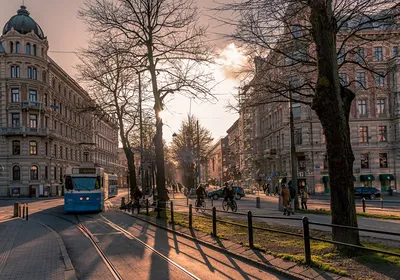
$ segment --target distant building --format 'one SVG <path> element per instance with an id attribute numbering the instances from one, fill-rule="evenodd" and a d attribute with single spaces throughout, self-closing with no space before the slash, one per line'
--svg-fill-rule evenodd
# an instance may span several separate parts
<path id="1" fill-rule="evenodd" d="M 25 6 L 21 6 L 17 13 L 6 23 L 0 38 L 0 196 L 37 196 L 45 194 L 59 195 L 63 192 L 62 182 L 67 166 L 77 166 L 82 162 L 92 162 L 105 168 L 107 172 L 115 172 L 117 165 L 118 127 L 114 120 L 106 115 L 98 116 L 83 110 L 83 106 L 95 104 L 88 93 L 48 56 L 49 45 L 42 29 L 31 17 Z"/>
<path id="2" fill-rule="evenodd" d="M 228 143 L 228 138 L 226 137 L 217 141 L 217 142 L 210 150 L 208 156 L 208 172 L 209 180 L 213 180 L 214 182 L 223 183 L 226 181 L 230 180 L 228 172 L 228 154 L 229 148 Z"/>

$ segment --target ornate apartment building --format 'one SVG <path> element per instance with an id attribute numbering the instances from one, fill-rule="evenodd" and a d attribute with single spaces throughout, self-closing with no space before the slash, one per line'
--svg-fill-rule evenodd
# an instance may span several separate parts
<path id="1" fill-rule="evenodd" d="M 106 168 L 108 172 L 116 172 L 119 166 L 117 157 L 118 141 L 118 125 L 108 116 L 100 116 L 84 110 L 85 106 L 95 103 L 88 94 L 59 66 L 48 56 L 49 43 L 42 29 L 31 17 L 25 6 L 21 6 L 17 13 L 5 24 L 0 41 L 0 196 L 20 196 L 59 195 L 63 192 L 62 179 L 68 166 L 78 165 L 82 162 L 92 162 Z"/>
<path id="2" fill-rule="evenodd" d="M 346 60 L 353 60 L 359 63 L 348 63 L 339 69 L 342 84 L 347 86 L 357 94 L 351 106 L 350 118 L 351 140 L 355 158 L 353 171 L 355 186 L 375 186 L 385 194 L 390 188 L 399 190 L 400 161 L 400 58 L 398 51 L 400 44 L 400 36 L 395 36 L 396 40 L 378 41 L 372 39 L 382 36 L 382 32 L 392 32 L 400 35 L 400 28 L 385 31 L 371 24 L 363 27 L 362 34 L 372 40 L 361 42 L 356 39 L 347 41 L 343 48 L 339 48 L 345 37 L 338 36 L 339 64 Z M 293 102 L 292 107 L 288 101 L 267 103 L 246 109 L 247 98 L 244 102 L 240 121 L 241 133 L 241 166 L 242 174 L 249 178 L 261 179 L 273 185 L 290 180 L 291 174 L 290 149 L 291 144 L 289 118 L 291 107 L 294 115 L 294 140 L 296 148 L 297 174 L 300 186 L 307 185 L 310 192 L 321 193 L 330 193 L 328 172 L 329 168 L 326 156 L 326 148 L 323 130 L 320 121 L 309 105 Z M 275 57 L 268 57 L 264 59 L 256 58 L 256 70 L 261 72 L 270 59 Z M 296 84 L 302 82 L 295 78 L 289 81 L 292 88 L 296 88 Z M 280 63 L 292 63 L 283 58 Z M 254 89 L 250 88 L 247 93 L 249 97 Z M 374 73 L 366 70 L 366 64 Z M 293 35 L 295 40 L 300 31 Z M 256 80 L 260 76 L 255 73 Z M 251 161 L 245 162 L 249 157 Z"/>

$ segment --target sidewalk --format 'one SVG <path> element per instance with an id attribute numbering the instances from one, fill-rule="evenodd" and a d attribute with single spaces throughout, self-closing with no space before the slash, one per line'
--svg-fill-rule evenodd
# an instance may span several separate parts
<path id="1" fill-rule="evenodd" d="M 49 228 L 34 221 L 27 221 L 18 219 L 11 220 L 0 222 L 0 279 L 5 280 L 17 279 L 20 280 L 25 279 L 29 280 L 40 279 L 76 279 L 74 271 L 62 241 L 58 234 L 53 231 Z"/>
<path id="2" fill-rule="evenodd" d="M 337 279 L 346 280 L 350 278 L 340 276 L 314 268 L 298 265 L 294 262 L 281 259 L 260 251 L 251 249 L 236 243 L 227 240 L 215 238 L 208 234 L 193 229 L 191 230 L 185 227 L 168 223 L 167 225 L 168 230 L 176 233 L 191 239 L 195 239 L 199 242 L 212 246 L 216 249 L 221 250 L 234 255 L 238 257 L 254 263 L 256 265 L 265 265 L 269 270 L 278 272 L 292 279 L 316 279 L 320 280 L 327 279 Z M 127 214 L 158 226 L 164 229 L 165 223 L 160 220 L 150 216 L 132 214 L 125 212 Z"/>

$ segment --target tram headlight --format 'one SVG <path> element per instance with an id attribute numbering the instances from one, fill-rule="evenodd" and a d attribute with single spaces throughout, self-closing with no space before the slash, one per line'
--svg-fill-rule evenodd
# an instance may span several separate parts
<path id="1" fill-rule="evenodd" d="M 86 197 L 86 200 L 89 201 L 91 199 L 88 197 Z"/>
<path id="2" fill-rule="evenodd" d="M 83 199 L 83 197 L 80 197 L 81 202 Z"/>

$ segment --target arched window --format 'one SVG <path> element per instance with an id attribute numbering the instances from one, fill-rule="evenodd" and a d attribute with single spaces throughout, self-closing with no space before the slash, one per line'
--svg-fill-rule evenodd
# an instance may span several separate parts
<path id="1" fill-rule="evenodd" d="M 33 180 L 38 180 L 38 167 L 36 165 L 32 165 L 31 167 L 30 174 L 30 179 Z"/>
<path id="2" fill-rule="evenodd" d="M 37 46 L 35 45 L 33 45 L 33 55 L 36 56 L 37 56 Z"/>
<path id="3" fill-rule="evenodd" d="M 30 43 L 27 43 L 26 46 L 26 54 L 30 55 L 31 53 L 31 47 Z"/>
<path id="4" fill-rule="evenodd" d="M 13 181 L 20 181 L 20 167 L 17 165 L 13 167 L 12 177 Z"/>
<path id="5" fill-rule="evenodd" d="M 12 42 L 10 42 L 10 53 L 13 53 L 14 51 L 14 43 Z"/>
<path id="6" fill-rule="evenodd" d="M 16 42 L 16 53 L 20 53 L 21 49 L 20 42 Z"/>

